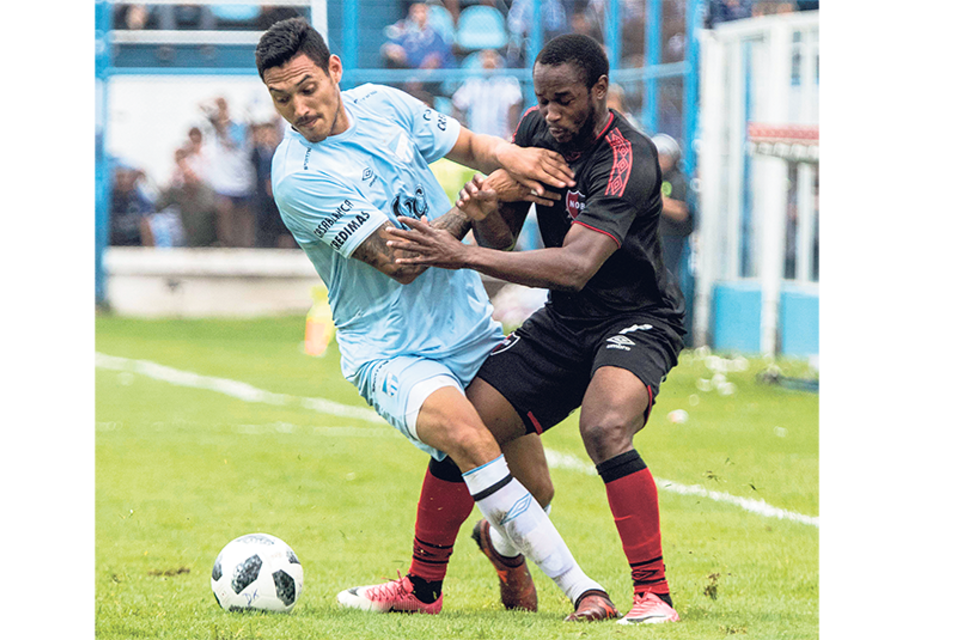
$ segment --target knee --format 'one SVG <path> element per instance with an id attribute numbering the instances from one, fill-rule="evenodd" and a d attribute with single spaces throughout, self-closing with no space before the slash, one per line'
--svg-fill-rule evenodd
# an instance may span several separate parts
<path id="1" fill-rule="evenodd" d="M 489 432 L 465 425 L 450 429 L 442 449 L 451 457 L 461 470 L 466 470 L 479 466 L 501 454 L 500 450 L 493 437 Z"/>
<path id="2" fill-rule="evenodd" d="M 581 436 L 588 454 L 595 463 L 609 459 L 632 448 L 633 435 L 636 431 L 635 426 L 628 421 L 610 418 L 581 423 L 580 428 Z"/>

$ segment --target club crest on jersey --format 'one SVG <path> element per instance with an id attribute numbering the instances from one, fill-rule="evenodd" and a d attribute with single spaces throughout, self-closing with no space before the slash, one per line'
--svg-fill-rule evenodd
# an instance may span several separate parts
<path id="1" fill-rule="evenodd" d="M 392 203 L 392 207 L 395 217 L 404 216 L 418 219 L 426 215 L 429 209 L 424 188 L 421 184 L 418 184 L 412 197 L 403 191 L 397 194 Z"/>
<path id="2" fill-rule="evenodd" d="M 576 219 L 583 209 L 585 205 L 584 198 L 584 194 L 579 191 L 567 191 L 565 201 L 566 212 L 570 219 Z"/>

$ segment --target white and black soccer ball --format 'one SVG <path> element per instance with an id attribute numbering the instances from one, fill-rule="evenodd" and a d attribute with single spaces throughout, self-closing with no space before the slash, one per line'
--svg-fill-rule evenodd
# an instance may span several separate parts
<path id="1" fill-rule="evenodd" d="M 274 536 L 263 533 L 253 533 L 236 538 L 223 548 L 216 559 L 212 572 L 211 587 L 220 606 L 231 611 L 256 610 L 287 612 L 293 608 L 303 589 L 303 569 L 295 553 L 285 542 Z"/>

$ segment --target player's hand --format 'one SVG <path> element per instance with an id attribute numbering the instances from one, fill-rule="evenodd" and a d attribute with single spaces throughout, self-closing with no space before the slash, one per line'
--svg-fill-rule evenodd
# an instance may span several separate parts
<path id="1" fill-rule="evenodd" d="M 456 206 L 470 218 L 476 221 L 481 221 L 497 210 L 498 195 L 494 190 L 483 186 L 484 180 L 480 174 L 475 174 L 472 180 L 464 185 L 459 194 Z"/>
<path id="2" fill-rule="evenodd" d="M 559 153 L 545 149 L 530 147 L 520 147 L 512 144 L 502 146 L 498 153 L 498 159 L 501 166 L 515 179 L 531 193 L 542 197 L 545 192 L 544 184 L 559 189 L 576 186 L 573 171 Z"/>
<path id="3" fill-rule="evenodd" d="M 459 269 L 465 266 L 468 253 L 471 247 L 462 243 L 446 230 L 437 229 L 420 220 L 401 216 L 397 220 L 410 229 L 403 229 L 392 227 L 385 229 L 388 237 L 387 246 L 404 252 L 401 257 L 394 258 L 397 265 L 419 265 L 434 266 L 447 269 Z"/>
<path id="4" fill-rule="evenodd" d="M 561 198 L 560 192 L 551 190 L 545 190 L 542 195 L 537 195 L 519 182 L 503 169 L 498 169 L 481 182 L 481 190 L 492 190 L 496 192 L 498 200 L 505 202 L 514 202 L 525 201 L 550 206 Z"/>

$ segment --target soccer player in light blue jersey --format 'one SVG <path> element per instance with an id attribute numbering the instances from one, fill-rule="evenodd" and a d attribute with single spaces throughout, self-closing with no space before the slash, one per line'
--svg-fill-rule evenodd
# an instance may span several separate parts
<path id="1" fill-rule="evenodd" d="M 494 137 L 475 134 L 398 89 L 372 84 L 341 92 L 342 62 L 330 53 L 321 35 L 301 18 L 277 22 L 262 37 L 256 51 L 257 69 L 279 113 L 291 126 L 273 159 L 273 193 L 284 221 L 328 287 L 345 376 L 384 418 L 438 463 L 449 456 L 462 473 L 463 482 L 449 482 L 450 491 L 468 491 L 487 520 L 550 577 L 576 606 L 589 595 L 606 592 L 580 569 L 539 503 L 512 475 L 499 446 L 463 392 L 485 359 L 503 337 L 477 273 L 397 265 L 398 252 L 387 245 L 386 230 L 399 226 L 398 216 L 411 216 L 462 239 L 470 228 L 470 219 L 451 204 L 427 165 L 443 156 L 487 174 L 501 167 L 517 180 L 527 199 L 544 201 L 544 183 L 556 188 L 573 186 L 572 174 L 560 155 L 544 149 L 523 149 Z M 341 604 L 366 610 L 438 613 L 442 607 L 441 575 L 431 574 L 430 566 L 446 566 L 453 543 L 416 552 L 411 573 L 389 583 L 346 590 L 337 597 Z M 452 481 L 428 470 L 424 483 Z M 420 505 L 426 510 L 442 511 L 442 505 Z"/>

